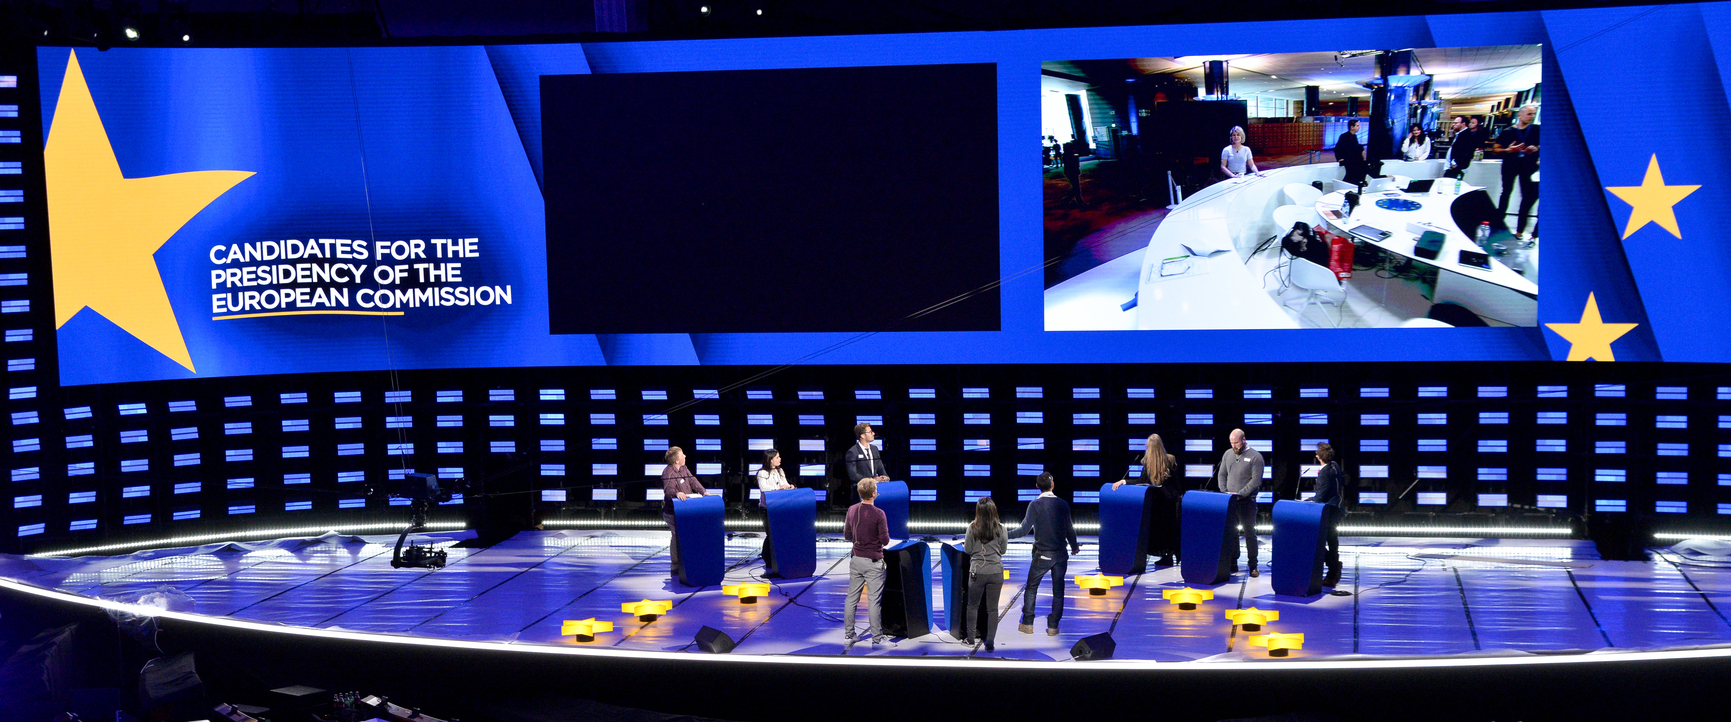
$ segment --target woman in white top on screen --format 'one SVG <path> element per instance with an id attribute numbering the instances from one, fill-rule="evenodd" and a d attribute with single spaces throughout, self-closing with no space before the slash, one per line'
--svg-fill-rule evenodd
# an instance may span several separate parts
<path id="1" fill-rule="evenodd" d="M 757 480 L 760 491 L 760 506 L 766 506 L 767 502 L 766 494 L 770 491 L 795 488 L 787 481 L 785 473 L 781 466 L 781 458 L 778 451 L 773 448 L 765 452 L 763 465 L 757 473 Z"/>
<path id="2" fill-rule="evenodd" d="M 1242 127 L 1234 126 L 1229 130 L 1229 137 L 1230 145 L 1224 148 L 1221 155 L 1221 168 L 1228 178 L 1237 178 L 1249 173 L 1257 173 L 1258 169 L 1254 161 L 1251 149 L 1244 145 L 1245 137 L 1245 132 Z"/>
<path id="3" fill-rule="evenodd" d="M 1422 128 L 1419 124 L 1412 124 L 1409 135 L 1402 143 L 1402 152 L 1404 159 L 1408 161 L 1420 161 L 1428 159 L 1431 149 L 1431 145 Z"/>

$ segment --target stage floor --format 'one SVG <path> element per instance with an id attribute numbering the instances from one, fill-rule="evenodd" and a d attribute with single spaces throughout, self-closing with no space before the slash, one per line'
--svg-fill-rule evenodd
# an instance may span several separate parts
<path id="1" fill-rule="evenodd" d="M 1004 585 L 996 653 L 967 647 L 943 631 L 876 650 L 867 643 L 844 646 L 839 620 L 847 586 L 846 543 L 820 540 L 818 577 L 776 581 L 775 591 L 755 605 L 742 605 L 716 587 L 688 588 L 670 579 L 666 531 L 533 531 L 486 549 L 449 548 L 449 565 L 439 571 L 390 567 L 392 537 L 338 535 L 65 559 L 0 555 L 0 576 L 33 586 L 118 602 L 135 602 L 153 593 L 174 611 L 302 627 L 462 640 L 693 653 L 692 639 L 702 625 L 721 629 L 739 642 L 734 655 L 838 655 L 1065 660 L 1076 639 L 1109 631 L 1117 643 L 1115 659 L 1165 662 L 1267 660 L 1223 615 L 1226 609 L 1252 606 L 1281 612 L 1263 632 L 1304 633 L 1304 648 L 1290 659 L 1543 654 L 1562 652 L 1675 649 L 1731 643 L 1731 569 L 1666 551 L 1647 562 L 1602 561 L 1589 541 L 1343 538 L 1346 596 L 1288 597 L 1272 594 L 1265 553 L 1260 578 L 1237 574 L 1197 611 L 1182 611 L 1162 599 L 1160 591 L 1184 586 L 1177 568 L 1161 568 L 1130 578 L 1102 598 L 1068 584 L 1067 608 L 1058 637 L 1043 633 L 1051 584 L 1042 585 L 1033 635 L 1016 631 L 1031 546 L 1013 543 L 1005 559 L 1012 576 Z M 726 545 L 729 582 L 752 581 L 763 573 L 760 536 L 736 534 Z M 560 634 L 562 621 L 592 618 L 614 622 L 617 630 L 582 645 Z M 620 604 L 646 598 L 672 601 L 672 612 L 647 625 L 620 611 Z M 1070 562 L 1071 576 L 1097 571 L 1093 540 L 1084 538 L 1084 551 Z M 934 592 L 933 628 L 946 627 L 942 590 Z M 419 535 L 450 546 L 466 533 Z"/>

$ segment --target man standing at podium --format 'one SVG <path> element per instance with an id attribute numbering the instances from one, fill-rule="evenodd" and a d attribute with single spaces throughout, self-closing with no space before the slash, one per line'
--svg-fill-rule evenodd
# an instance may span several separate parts
<path id="1" fill-rule="evenodd" d="M 854 427 L 856 445 L 848 449 L 844 456 L 844 462 L 850 482 L 855 486 L 855 495 L 860 481 L 868 479 L 878 483 L 889 481 L 881 452 L 871 444 L 876 439 L 875 432 L 869 424 L 861 423 Z"/>
<path id="2" fill-rule="evenodd" d="M 1057 636 L 1065 604 L 1064 588 L 1069 555 L 1080 551 L 1068 504 L 1054 495 L 1055 480 L 1051 472 L 1042 472 L 1035 482 L 1041 494 L 1029 505 L 1021 526 L 1008 534 L 1008 538 L 1018 538 L 1032 534 L 1035 538 L 1032 561 L 1024 588 L 1022 616 L 1018 629 L 1022 633 L 1031 634 L 1035 613 L 1035 603 L 1040 582 L 1048 572 L 1052 573 L 1052 610 L 1047 619 L 1047 635 Z"/>
<path id="3" fill-rule="evenodd" d="M 1244 431 L 1234 428 L 1229 437 L 1231 448 L 1224 453 L 1216 474 L 1216 485 L 1221 492 L 1233 494 L 1233 516 L 1241 526 L 1247 549 L 1250 576 L 1257 577 L 1258 542 L 1256 534 L 1257 507 L 1256 496 L 1261 484 L 1264 468 L 1264 460 L 1258 451 L 1248 446 Z M 1232 568 L 1237 571 L 1236 560 Z"/>

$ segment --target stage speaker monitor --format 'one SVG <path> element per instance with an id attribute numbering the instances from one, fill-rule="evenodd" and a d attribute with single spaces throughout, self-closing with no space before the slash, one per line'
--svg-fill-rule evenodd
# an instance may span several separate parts
<path id="1" fill-rule="evenodd" d="M 724 632 L 704 625 L 696 635 L 695 643 L 702 652 L 718 654 L 731 652 L 736 647 L 736 642 Z"/>
<path id="2" fill-rule="evenodd" d="M 1078 641 L 1071 649 L 1072 658 L 1081 661 L 1091 661 L 1104 660 L 1112 658 L 1116 644 L 1108 632 L 1086 637 Z"/>

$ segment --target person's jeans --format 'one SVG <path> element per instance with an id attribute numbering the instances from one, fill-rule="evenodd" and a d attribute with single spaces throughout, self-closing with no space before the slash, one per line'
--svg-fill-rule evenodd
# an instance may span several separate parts
<path id="1" fill-rule="evenodd" d="M 1242 529 L 1249 564 L 1252 568 L 1257 564 L 1258 556 L 1258 539 L 1255 527 L 1258 514 L 1258 507 L 1253 497 L 1238 497 L 1232 502 L 1234 509 L 1233 515 Z"/>
<path id="2" fill-rule="evenodd" d="M 844 629 L 849 636 L 853 636 L 856 611 L 862 588 L 867 591 L 868 599 L 869 638 L 882 637 L 882 604 L 887 568 L 884 560 L 875 560 L 859 556 L 851 556 L 849 563 L 849 593 L 845 604 Z"/>
<path id="3" fill-rule="evenodd" d="M 1035 616 L 1035 605 L 1039 585 L 1042 579 L 1048 572 L 1052 573 L 1052 587 L 1053 599 L 1051 611 L 1047 619 L 1047 629 L 1057 629 L 1064 611 L 1065 599 L 1065 581 L 1067 569 L 1068 554 L 1064 551 L 1044 551 L 1035 549 L 1024 590 L 1021 624 L 1031 625 Z"/>
<path id="4" fill-rule="evenodd" d="M 997 568 L 970 574 L 967 596 L 967 609 L 965 627 L 965 638 L 976 638 L 976 624 L 982 604 L 986 607 L 985 629 L 979 638 L 989 644 L 994 642 L 998 623 L 998 610 L 1003 582 L 1003 573 L 1001 568 Z"/>

